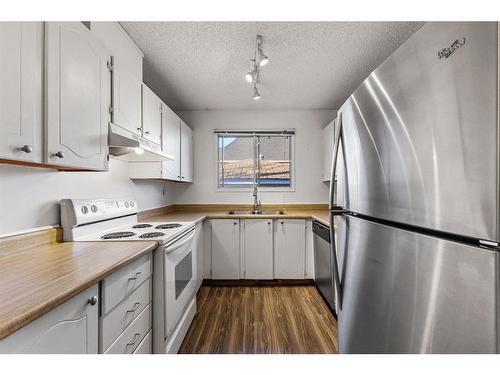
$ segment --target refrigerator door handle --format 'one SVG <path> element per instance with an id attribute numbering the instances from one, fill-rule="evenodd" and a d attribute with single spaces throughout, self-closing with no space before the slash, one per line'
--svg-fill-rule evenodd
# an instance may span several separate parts
<path id="1" fill-rule="evenodd" d="M 336 214 L 331 210 L 329 214 L 330 216 L 329 220 L 330 226 L 329 224 L 330 238 L 330 252 L 332 255 L 332 263 L 334 283 L 337 296 L 337 305 L 340 310 L 342 309 L 342 288 L 340 282 L 340 278 L 337 259 L 337 253 L 335 237 L 334 218 Z"/>
<path id="2" fill-rule="evenodd" d="M 336 174 L 338 159 L 338 155 L 340 146 L 341 144 L 341 151 L 343 155 L 345 179 L 344 183 L 346 187 L 345 194 L 345 209 L 349 210 L 350 203 L 348 185 L 348 180 L 347 163 L 345 155 L 345 145 L 343 128 L 342 113 L 340 112 L 337 118 L 332 160 L 331 173 L 330 185 L 329 194 L 329 210 L 338 208 L 338 206 L 334 200 L 337 195 L 337 184 L 335 176 Z"/>
<path id="3" fill-rule="evenodd" d="M 334 139 L 333 150 L 330 181 L 329 198 L 329 209 L 332 210 L 335 205 L 334 199 L 336 195 L 336 179 L 335 181 L 336 167 L 338 158 L 339 142 L 340 142 L 342 123 L 341 118 L 341 114 L 340 112 L 337 118 Z"/>

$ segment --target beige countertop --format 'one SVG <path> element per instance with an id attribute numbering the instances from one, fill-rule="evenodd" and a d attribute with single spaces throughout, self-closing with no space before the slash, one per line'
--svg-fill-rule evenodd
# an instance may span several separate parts
<path id="1" fill-rule="evenodd" d="M 329 213 L 328 209 L 315 209 L 287 208 L 284 209 L 286 213 L 285 215 L 231 215 L 227 212 L 232 209 L 224 209 L 204 209 L 200 207 L 200 209 L 194 209 L 190 208 L 189 210 L 182 209 L 175 209 L 169 212 L 163 212 L 153 213 L 145 217 L 141 217 L 140 221 L 144 222 L 151 221 L 155 222 L 166 221 L 170 222 L 175 221 L 191 221 L 196 222 L 208 219 L 217 219 L 221 218 L 236 219 L 276 218 L 291 219 L 310 219 L 317 220 L 328 226 L 329 224 Z"/>
<path id="2" fill-rule="evenodd" d="M 141 255 L 153 250 L 157 247 L 157 241 L 99 242 L 57 242 L 57 228 L 49 230 L 0 239 L 0 340 L 95 284 Z"/>

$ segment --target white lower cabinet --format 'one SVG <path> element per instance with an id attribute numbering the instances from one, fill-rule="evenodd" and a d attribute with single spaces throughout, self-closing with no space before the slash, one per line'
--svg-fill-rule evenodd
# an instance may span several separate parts
<path id="1" fill-rule="evenodd" d="M 274 279 L 305 279 L 305 252 L 306 244 L 305 239 L 306 221 L 302 219 L 280 219 L 275 221 L 274 246 Z"/>
<path id="2" fill-rule="evenodd" d="M 307 222 L 303 219 L 259 219 L 214 219 L 210 221 L 211 231 L 211 239 L 208 243 L 206 251 L 206 258 L 211 258 L 211 279 L 251 279 L 258 280 L 281 279 L 303 279 L 310 278 L 314 273 L 307 266 L 306 242 L 306 232 Z M 210 272 L 205 271 L 206 278 L 210 278 Z"/>
<path id="3" fill-rule="evenodd" d="M 132 354 L 137 349 L 141 342 L 146 336 L 152 328 L 152 315 L 151 306 L 149 303 L 147 306 L 139 315 L 123 332 L 104 353 L 107 354 Z"/>
<path id="4" fill-rule="evenodd" d="M 273 279 L 273 219 L 249 219 L 243 221 L 243 228 L 242 237 L 243 241 L 242 248 L 242 278 L 247 279 Z"/>
<path id="5" fill-rule="evenodd" d="M 4 353 L 77 354 L 118 353 L 122 354 L 151 353 L 152 343 L 152 264 L 151 253 L 147 253 L 107 277 L 101 282 L 100 289 L 98 283 L 0 341 L 0 354 Z"/>
<path id="6" fill-rule="evenodd" d="M 235 219 L 215 219 L 211 221 L 212 233 L 212 237 L 211 241 L 212 245 L 212 279 L 240 279 L 240 227 L 239 220 Z"/>
<path id="7" fill-rule="evenodd" d="M 110 312 L 101 318 L 101 347 L 104 352 L 113 342 L 141 313 L 149 304 L 151 300 L 151 278 L 149 278 L 123 301 Z"/>
<path id="8" fill-rule="evenodd" d="M 151 254 L 148 253 L 107 277 L 102 282 L 101 288 L 102 296 L 101 307 L 102 315 L 100 319 L 100 352 L 107 353 L 132 354 L 152 327 L 151 311 L 152 291 L 152 263 Z"/>
<path id="9" fill-rule="evenodd" d="M 98 297 L 98 284 L 79 294 L 56 308 L 0 341 L 0 353 L 63 354 L 96 354 L 98 350 L 98 312 L 99 308 Z"/>

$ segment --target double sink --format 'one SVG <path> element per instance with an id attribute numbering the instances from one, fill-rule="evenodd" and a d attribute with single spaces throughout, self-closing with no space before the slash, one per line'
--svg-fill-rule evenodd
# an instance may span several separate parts
<path id="1" fill-rule="evenodd" d="M 228 212 L 229 215 L 285 215 L 286 213 L 285 211 L 281 210 L 233 210 Z"/>

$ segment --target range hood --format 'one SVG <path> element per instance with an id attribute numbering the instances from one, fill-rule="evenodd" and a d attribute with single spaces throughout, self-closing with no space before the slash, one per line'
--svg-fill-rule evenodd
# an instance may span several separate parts
<path id="1" fill-rule="evenodd" d="M 108 141 L 109 149 L 109 153 L 118 159 L 133 162 L 149 162 L 154 161 L 175 160 L 174 156 L 165 153 L 161 151 L 161 146 L 115 124 L 110 122 L 109 125 Z"/>

